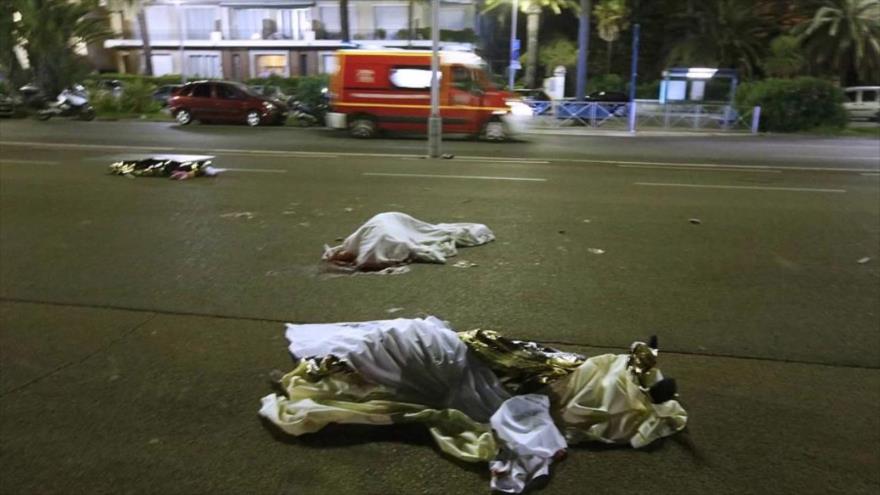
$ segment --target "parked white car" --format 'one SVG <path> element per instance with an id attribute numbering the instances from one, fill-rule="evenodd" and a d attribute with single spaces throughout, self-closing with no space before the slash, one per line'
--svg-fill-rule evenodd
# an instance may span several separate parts
<path id="1" fill-rule="evenodd" d="M 844 89 L 846 97 L 844 107 L 848 113 L 850 119 L 863 119 L 872 120 L 880 118 L 880 86 L 860 86 L 858 87 L 848 87 Z"/>

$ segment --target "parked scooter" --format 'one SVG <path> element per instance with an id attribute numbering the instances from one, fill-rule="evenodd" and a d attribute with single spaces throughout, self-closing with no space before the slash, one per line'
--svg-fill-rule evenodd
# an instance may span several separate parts
<path id="1" fill-rule="evenodd" d="M 47 107 L 38 111 L 36 116 L 40 120 L 47 120 L 53 116 L 70 117 L 76 117 L 82 120 L 89 121 L 95 119 L 95 111 L 93 107 L 89 102 L 88 94 L 83 86 L 77 84 L 71 88 L 67 88 L 62 91 L 54 102 L 50 102 Z"/>
<path id="2" fill-rule="evenodd" d="M 287 103 L 291 117 L 297 120 L 300 124 L 308 126 L 319 125 L 323 125 L 325 117 L 329 107 L 329 101 L 327 97 L 327 88 L 323 88 L 320 100 L 316 105 L 312 106 L 294 97 L 290 98 Z"/>

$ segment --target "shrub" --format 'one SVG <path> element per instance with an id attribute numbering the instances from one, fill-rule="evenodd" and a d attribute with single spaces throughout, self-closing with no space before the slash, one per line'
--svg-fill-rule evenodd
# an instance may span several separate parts
<path id="1" fill-rule="evenodd" d="M 802 77 L 794 79 L 771 79 L 742 85 L 737 89 L 736 104 L 739 113 L 746 113 L 756 106 L 761 106 L 760 130 L 765 131 L 792 132 L 822 127 L 841 128 L 846 125 L 847 117 L 842 104 L 844 100 L 843 92 L 828 81 L 810 77 Z"/>

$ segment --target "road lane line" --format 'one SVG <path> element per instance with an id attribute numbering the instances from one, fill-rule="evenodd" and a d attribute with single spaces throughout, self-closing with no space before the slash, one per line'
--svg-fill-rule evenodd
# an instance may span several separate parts
<path id="1" fill-rule="evenodd" d="M 368 176 L 406 177 L 421 178 L 461 179 L 490 180 L 523 181 L 544 182 L 548 180 L 544 178 L 533 178 L 511 177 L 479 176 L 457 175 L 414 174 L 398 173 L 370 173 L 368 172 L 361 175 Z"/>
<path id="2" fill-rule="evenodd" d="M 862 176 L 875 177 L 876 177 L 880 176 L 880 173 L 861 173 Z"/>
<path id="3" fill-rule="evenodd" d="M 782 173 L 781 170 L 769 169 L 757 167 L 752 167 L 748 169 L 745 169 L 737 167 L 723 167 L 681 166 L 639 165 L 616 165 L 616 167 L 621 168 L 652 169 L 690 170 L 707 171 L 737 172 L 760 173 Z"/>
<path id="4" fill-rule="evenodd" d="M 659 183 L 637 182 L 633 185 L 645 186 L 668 187 L 699 188 L 724 189 L 758 190 L 775 191 L 813 192 L 834 193 L 844 193 L 848 191 L 842 189 L 801 188 L 761 186 L 741 186 L 719 185 L 694 184 L 672 183 Z"/>
<path id="5" fill-rule="evenodd" d="M 23 164 L 46 165 L 56 165 L 60 162 L 56 161 L 33 160 L 21 159 L 4 159 L 0 159 L 0 164 Z"/>
<path id="6" fill-rule="evenodd" d="M 566 158 L 554 158 L 546 159 L 547 163 L 561 164 L 566 163 L 578 163 L 619 165 L 655 165 L 689 167 L 717 167 L 751 169 L 771 169 L 785 171 L 814 172 L 877 172 L 877 168 L 853 168 L 788 166 L 766 165 L 747 165 L 708 163 L 665 162 L 653 161 L 629 161 L 594 159 Z M 0 146 L 16 146 L 46 149 L 95 149 L 102 150 L 147 151 L 159 154 L 166 154 L 170 152 L 206 153 L 205 148 L 188 148 L 155 146 L 86 144 L 66 143 L 47 143 L 23 141 L 0 141 Z M 223 150 L 224 153 L 258 156 L 270 154 L 277 156 L 303 157 L 305 153 L 312 153 L 303 151 L 283 151 L 251 150 L 244 149 L 236 150 Z M 423 158 L 423 154 L 360 153 L 359 153 L 334 153 L 340 157 Z M 462 156 L 458 159 L 471 159 L 492 161 L 500 158 L 489 156 Z M 529 161 L 529 157 L 524 157 L 518 162 Z M 220 150 L 207 150 L 208 153 L 220 152 Z M 535 161 L 539 160 L 544 161 L 543 157 L 535 157 Z M 512 164 L 518 161 L 508 159 Z"/>
<path id="7" fill-rule="evenodd" d="M 287 170 L 281 169 L 270 169 L 248 168 L 225 168 L 221 168 L 221 171 L 238 172 L 244 172 L 267 173 L 287 173 Z"/>
<path id="8" fill-rule="evenodd" d="M 480 163 L 503 164 L 549 164 L 549 161 L 537 160 L 524 160 L 502 159 L 477 159 L 456 158 L 449 160 L 452 163 L 460 163 L 464 162 L 469 163 Z M 425 157 L 403 157 L 402 160 L 411 161 L 424 161 L 429 159 Z"/>

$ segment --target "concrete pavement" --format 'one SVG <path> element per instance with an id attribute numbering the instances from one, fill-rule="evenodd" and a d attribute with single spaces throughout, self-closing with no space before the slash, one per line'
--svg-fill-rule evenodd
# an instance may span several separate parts
<path id="1" fill-rule="evenodd" d="M 880 372 L 877 302 L 880 298 L 880 196 L 870 140 L 757 142 L 756 148 L 710 140 L 696 145 L 699 152 L 682 160 L 684 144 L 635 139 L 567 140 L 500 145 L 454 141 L 456 160 L 415 159 L 424 142 L 412 139 L 360 142 L 308 131 L 280 142 L 273 130 L 202 126 L 191 133 L 145 125 L 118 125 L 105 150 L 81 123 L 58 121 L 48 128 L 0 126 L 0 444 L 0 490 L 4 493 L 487 493 L 488 474 L 484 467 L 461 465 L 439 454 L 422 428 L 336 428 L 296 440 L 280 439 L 256 418 L 260 397 L 271 391 L 268 372 L 291 367 L 281 323 L 376 319 L 394 316 L 438 314 L 459 329 L 491 328 L 586 353 L 619 352 L 634 339 L 660 333 L 663 371 L 677 378 L 691 418 L 689 433 L 643 452 L 592 446 L 573 449 L 542 493 L 874 493 L 880 485 Z M 401 277 L 332 277 L 318 269 L 321 245 L 335 243 L 374 213 L 400 209 L 429 221 L 481 221 L 495 229 L 499 241 L 460 253 L 474 268 L 420 265 Z M 214 180 L 127 179 L 103 174 L 109 161 L 140 146 L 214 151 L 218 166 L 236 169 Z M 810 157 L 782 160 L 795 146 Z"/>

